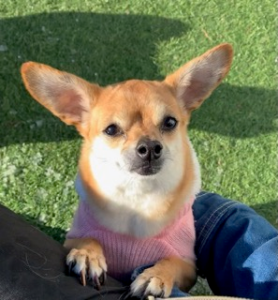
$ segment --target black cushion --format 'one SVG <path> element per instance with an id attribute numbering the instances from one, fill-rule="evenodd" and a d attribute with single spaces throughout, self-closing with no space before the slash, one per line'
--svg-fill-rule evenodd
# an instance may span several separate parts
<path id="1" fill-rule="evenodd" d="M 99 291 L 95 290 L 92 286 L 83 287 L 80 283 L 78 278 L 67 274 L 65 263 L 66 251 L 64 247 L 56 241 L 28 223 L 22 218 L 0 204 L 0 300 L 43 299 L 49 299 L 53 300 L 60 299 L 74 300 L 95 299 L 119 299 L 126 290 L 119 282 L 108 277 L 105 286 Z"/>

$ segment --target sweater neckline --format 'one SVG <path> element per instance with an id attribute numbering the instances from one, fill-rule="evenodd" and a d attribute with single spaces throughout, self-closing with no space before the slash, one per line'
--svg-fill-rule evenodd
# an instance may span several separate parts
<path id="1" fill-rule="evenodd" d="M 98 227 L 102 230 L 104 230 L 108 232 L 112 232 L 118 234 L 122 236 L 128 236 L 132 237 L 134 236 L 123 233 L 115 232 L 113 230 L 106 227 L 99 222 L 96 218 L 92 212 L 91 208 L 87 200 L 89 196 L 88 195 L 82 181 L 80 174 L 78 174 L 75 181 L 75 189 L 78 195 L 81 202 L 87 206 L 89 211 L 87 212 L 88 214 L 89 212 L 91 221 L 93 221 L 94 225 Z M 186 216 L 186 215 L 190 209 L 191 210 L 195 197 L 191 197 L 190 200 L 185 203 L 184 204 L 180 210 L 175 218 L 159 232 L 155 235 L 152 237 L 160 238 L 166 235 L 170 232 L 176 228 L 174 227 L 179 226 L 179 225 Z"/>

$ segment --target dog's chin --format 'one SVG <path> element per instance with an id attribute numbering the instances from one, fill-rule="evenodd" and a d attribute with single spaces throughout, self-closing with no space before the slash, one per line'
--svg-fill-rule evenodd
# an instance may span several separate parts
<path id="1" fill-rule="evenodd" d="M 153 164 L 148 164 L 146 165 L 138 166 L 138 167 L 131 169 L 132 173 L 135 173 L 141 176 L 149 176 L 156 175 L 160 171 L 162 166 L 152 165 Z"/>
<path id="2" fill-rule="evenodd" d="M 138 175 L 144 176 L 148 176 L 155 175 L 159 172 L 160 169 L 155 168 L 151 167 L 147 167 L 149 168 L 140 168 L 135 171 Z"/>

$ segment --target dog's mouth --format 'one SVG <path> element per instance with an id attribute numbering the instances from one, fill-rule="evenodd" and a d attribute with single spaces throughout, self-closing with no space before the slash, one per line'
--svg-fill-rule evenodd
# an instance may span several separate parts
<path id="1" fill-rule="evenodd" d="M 144 176 L 148 176 L 157 174 L 161 169 L 162 165 L 157 163 L 147 161 L 140 165 L 134 165 L 131 170 L 131 172 L 134 172 L 140 175 Z"/>

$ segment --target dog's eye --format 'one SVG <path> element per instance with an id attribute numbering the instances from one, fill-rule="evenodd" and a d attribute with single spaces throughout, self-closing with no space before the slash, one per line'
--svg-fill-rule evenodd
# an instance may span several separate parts
<path id="1" fill-rule="evenodd" d="M 121 134 L 122 132 L 120 128 L 120 127 L 115 124 L 112 124 L 108 126 L 104 131 L 107 135 L 112 136 L 116 136 Z"/>
<path id="2" fill-rule="evenodd" d="M 161 130 L 164 131 L 169 131 L 173 130 L 176 126 L 178 122 L 175 118 L 171 117 L 170 118 L 169 116 L 165 118 L 162 123 Z"/>

